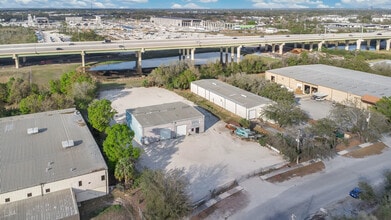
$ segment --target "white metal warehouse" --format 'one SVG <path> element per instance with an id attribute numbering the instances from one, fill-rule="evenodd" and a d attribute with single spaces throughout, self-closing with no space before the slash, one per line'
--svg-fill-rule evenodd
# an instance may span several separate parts
<path id="1" fill-rule="evenodd" d="M 202 79 L 204 80 L 193 81 L 191 84 L 191 91 L 196 94 L 225 109 L 243 118 L 248 119 L 253 119 L 261 117 L 262 109 L 266 106 L 274 102 L 271 100 L 257 95 L 228 84 L 215 79 Z"/>
<path id="2" fill-rule="evenodd" d="M 265 71 L 265 78 L 294 90 L 300 90 L 306 94 L 312 94 L 316 93 L 325 95 L 327 100 L 338 102 L 343 102 L 347 100 L 355 101 L 360 107 L 365 108 L 376 103 L 381 98 L 385 96 L 391 96 L 391 77 L 384 76 L 358 71 L 320 64 L 316 64 L 312 65 L 305 65 L 293 66 Z"/>
<path id="3" fill-rule="evenodd" d="M 134 131 L 135 135 L 134 137 L 136 141 L 142 144 L 147 144 L 161 140 L 169 139 L 196 133 L 204 132 L 204 115 L 193 107 L 182 102 L 171 103 L 142 107 L 126 110 L 126 121 L 128 126 Z"/>
<path id="4" fill-rule="evenodd" d="M 108 180 L 107 167 L 99 148 L 80 113 L 75 108 L 10 117 L 0 118 L 0 202 L 0 217 L 7 213 L 13 213 L 13 219 L 57 219 L 61 218 L 72 219 L 78 219 L 79 215 L 76 203 L 106 195 L 108 191 Z"/>

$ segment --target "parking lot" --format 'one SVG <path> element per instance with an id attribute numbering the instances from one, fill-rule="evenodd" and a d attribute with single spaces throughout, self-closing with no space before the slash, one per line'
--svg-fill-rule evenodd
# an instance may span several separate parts
<path id="1" fill-rule="evenodd" d="M 321 101 L 312 100 L 308 95 L 306 96 L 297 96 L 296 98 L 298 101 L 299 107 L 306 112 L 309 116 L 311 118 L 315 120 L 318 120 L 322 118 L 326 118 L 329 114 L 331 109 L 332 109 L 332 103 L 333 102 L 325 100 Z"/>
<path id="2" fill-rule="evenodd" d="M 161 169 L 168 170 L 176 168 L 181 169 L 188 178 L 190 182 L 188 189 L 191 196 L 191 200 L 195 202 L 208 197 L 214 189 L 262 169 L 278 164 L 286 163 L 281 156 L 274 152 L 266 148 L 262 147 L 257 143 L 243 140 L 231 134 L 229 130 L 225 128 L 225 123 L 220 121 L 214 116 L 204 110 L 206 131 L 204 133 L 182 137 L 166 141 L 162 141 L 146 146 L 140 146 L 144 151 L 138 163 L 138 167 L 147 167 L 153 169 Z M 178 101 L 183 101 L 189 104 L 192 104 L 180 96 L 170 91 L 159 88 L 133 88 L 131 89 L 105 91 L 101 93 L 100 98 L 105 98 L 112 101 L 112 107 L 118 111 L 115 117 L 117 122 L 124 122 L 125 116 L 125 109 L 173 102 Z"/>

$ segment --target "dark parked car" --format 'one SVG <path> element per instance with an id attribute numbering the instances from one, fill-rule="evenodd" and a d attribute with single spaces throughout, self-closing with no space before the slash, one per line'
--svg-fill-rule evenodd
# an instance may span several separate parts
<path id="1" fill-rule="evenodd" d="M 63 48 L 58 48 L 60 47 L 56 48 L 56 50 L 63 50 Z"/>
<path id="2" fill-rule="evenodd" d="M 354 198 L 357 199 L 358 199 L 361 192 L 361 189 L 357 187 L 354 188 L 354 189 L 350 191 L 349 195 Z"/>

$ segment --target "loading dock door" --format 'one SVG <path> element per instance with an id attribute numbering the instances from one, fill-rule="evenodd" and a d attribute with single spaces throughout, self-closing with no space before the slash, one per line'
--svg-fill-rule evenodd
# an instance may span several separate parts
<path id="1" fill-rule="evenodd" d="M 170 139 L 171 137 L 171 130 L 167 128 L 161 128 L 160 131 L 160 139 L 163 140 Z"/>
<path id="2" fill-rule="evenodd" d="M 186 127 L 188 126 L 184 125 L 178 125 L 180 126 L 176 126 L 176 136 L 179 137 L 177 136 L 182 136 L 186 135 L 187 131 L 186 133 L 187 130 Z"/>

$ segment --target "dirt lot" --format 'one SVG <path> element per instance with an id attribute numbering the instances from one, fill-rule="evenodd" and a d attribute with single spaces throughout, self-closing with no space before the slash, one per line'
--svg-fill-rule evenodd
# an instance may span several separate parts
<path id="1" fill-rule="evenodd" d="M 355 158 L 365 158 L 363 157 L 374 155 L 381 154 L 383 149 L 387 147 L 384 143 L 380 142 L 376 142 L 378 143 L 373 144 L 370 146 L 363 148 L 358 149 L 348 153 L 344 156 Z"/>
<path id="2" fill-rule="evenodd" d="M 309 165 L 297 168 L 271 177 L 266 180 L 273 183 L 280 182 L 282 182 L 290 179 L 296 177 L 303 177 L 303 176 L 318 172 L 324 169 L 325 169 L 325 167 L 324 163 L 320 161 L 320 162 L 313 163 Z"/>

